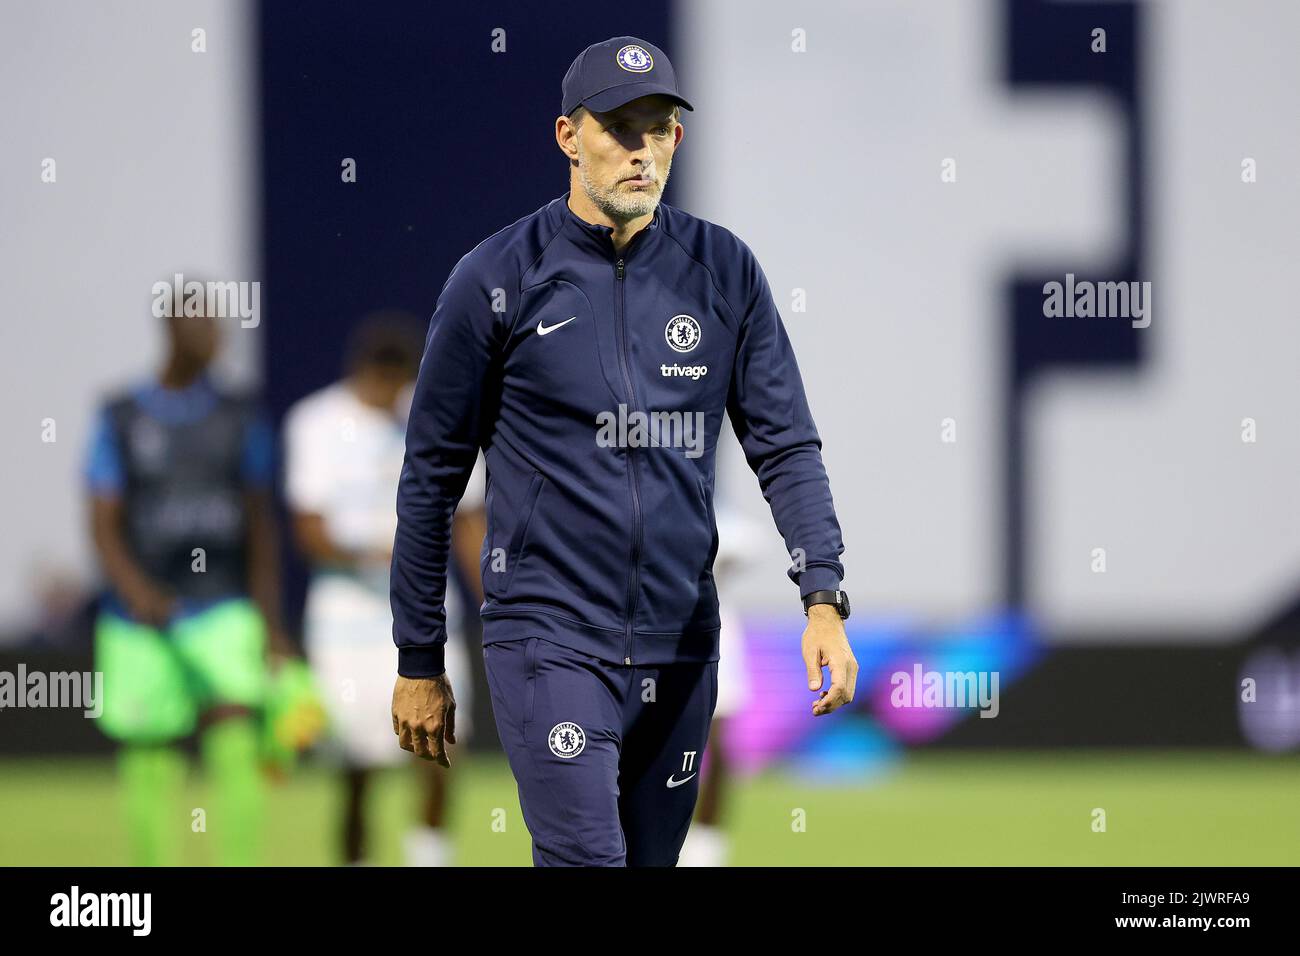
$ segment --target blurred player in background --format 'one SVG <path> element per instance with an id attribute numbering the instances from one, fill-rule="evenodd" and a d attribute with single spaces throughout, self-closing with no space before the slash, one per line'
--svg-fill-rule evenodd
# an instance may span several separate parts
<path id="1" fill-rule="evenodd" d="M 411 761 L 394 741 L 390 708 L 394 649 L 388 575 L 396 524 L 395 501 L 403 459 L 406 414 L 423 347 L 422 329 L 414 318 L 400 313 L 377 313 L 359 324 L 348 352 L 346 378 L 300 400 L 285 420 L 288 461 L 286 488 L 296 540 L 313 569 L 304 616 L 306 642 L 343 755 L 346 798 L 342 831 L 344 861 L 356 865 L 367 860 L 365 798 L 373 770 Z M 409 865 L 438 866 L 449 863 L 451 847 L 441 834 L 448 781 L 443 767 L 416 759 L 424 783 L 421 825 L 408 832 L 403 845 Z M 481 494 L 484 482 L 481 465 L 453 521 L 453 546 L 464 581 L 479 589 L 477 568 L 484 530 Z M 457 739 L 464 739 L 468 714 L 467 686 L 462 684 Z M 450 640 L 447 653 L 465 666 L 463 640 Z M 449 605 L 448 621 L 462 622 L 463 610 Z"/>
<path id="2" fill-rule="evenodd" d="M 272 509 L 273 433 L 251 400 L 220 391 L 206 374 L 220 344 L 215 313 L 193 304 L 198 316 L 174 314 L 164 319 L 168 352 L 159 376 L 103 405 L 93 437 L 86 474 L 95 549 L 110 586 L 95 626 L 95 667 L 104 674 L 103 731 L 121 744 L 119 763 L 134 859 L 141 865 L 175 864 L 180 836 L 192 831 L 192 816 L 176 803 L 184 782 L 185 760 L 175 744 L 199 729 L 202 761 L 216 790 L 203 820 L 221 864 L 248 865 L 256 862 L 262 801 L 259 715 L 268 686 L 267 649 L 286 656 L 295 653 L 281 626 L 277 536 Z"/>
<path id="3" fill-rule="evenodd" d="M 719 639 L 718 694 L 701 774 L 700 795 L 695 814 L 677 865 L 689 867 L 717 867 L 727 865 L 731 845 L 722 825 L 731 782 L 730 746 L 728 739 L 728 719 L 740 712 L 749 700 L 750 692 L 741 615 L 729 592 L 751 556 L 762 550 L 760 527 L 737 510 L 720 504 L 716 510 L 719 545 L 714 567 L 719 596 L 721 629 Z"/>

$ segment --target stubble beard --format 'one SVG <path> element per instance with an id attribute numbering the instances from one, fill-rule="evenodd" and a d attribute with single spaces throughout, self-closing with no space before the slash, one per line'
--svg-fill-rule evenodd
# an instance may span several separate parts
<path id="1" fill-rule="evenodd" d="M 623 190 L 618 182 L 605 186 L 590 179 L 583 149 L 578 145 L 580 178 L 584 191 L 592 203 L 608 217 L 616 222 L 627 222 L 653 213 L 660 202 L 671 168 L 671 158 L 664 162 L 662 178 L 657 177 L 653 185 L 646 189 L 636 190 Z"/>

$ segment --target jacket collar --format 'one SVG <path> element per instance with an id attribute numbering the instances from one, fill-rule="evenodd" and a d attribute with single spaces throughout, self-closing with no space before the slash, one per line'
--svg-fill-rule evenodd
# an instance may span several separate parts
<path id="1" fill-rule="evenodd" d="M 574 213 L 567 203 L 571 192 L 567 192 L 557 200 L 564 221 L 562 225 L 570 239 L 579 247 L 613 261 L 619 258 L 628 259 L 631 255 L 654 241 L 661 230 L 663 203 L 657 206 L 651 221 L 636 234 L 620 253 L 615 254 L 612 238 L 613 227 L 587 222 Z"/>

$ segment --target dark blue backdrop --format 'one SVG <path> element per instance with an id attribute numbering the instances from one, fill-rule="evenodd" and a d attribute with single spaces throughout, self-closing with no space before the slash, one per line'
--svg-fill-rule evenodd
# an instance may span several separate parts
<path id="1" fill-rule="evenodd" d="M 553 123 L 560 110 L 560 83 L 572 59 L 589 44 L 623 33 L 640 36 L 671 51 L 669 2 L 620 7 L 595 2 L 537 3 L 326 2 L 303 4 L 266 0 L 260 5 L 265 343 L 266 402 L 277 423 L 291 403 L 338 377 L 348 331 L 363 314 L 379 308 L 401 308 L 427 319 L 451 267 L 479 241 L 568 190 L 567 167 L 554 142 Z M 298 617 L 304 574 L 289 550 L 290 616 Z M 342 161 L 356 159 L 357 182 L 342 182 Z M 493 30 L 505 29 L 506 53 L 493 53 Z M 689 69 L 678 61 L 679 76 L 689 84 Z"/>

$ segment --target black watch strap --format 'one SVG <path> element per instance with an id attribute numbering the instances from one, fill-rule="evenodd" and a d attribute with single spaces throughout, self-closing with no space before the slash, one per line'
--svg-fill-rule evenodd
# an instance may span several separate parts
<path id="1" fill-rule="evenodd" d="M 817 604 L 829 604 L 835 607 L 836 611 L 842 619 L 848 619 L 850 612 L 850 606 L 847 593 L 841 590 L 820 590 L 812 592 L 803 598 L 803 606 L 806 615 L 810 606 Z"/>

